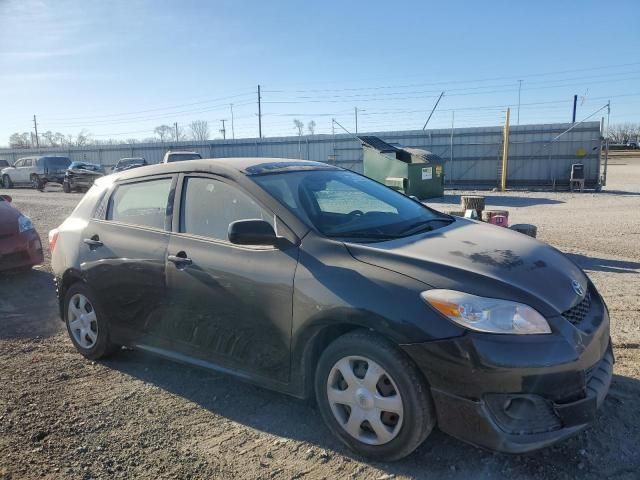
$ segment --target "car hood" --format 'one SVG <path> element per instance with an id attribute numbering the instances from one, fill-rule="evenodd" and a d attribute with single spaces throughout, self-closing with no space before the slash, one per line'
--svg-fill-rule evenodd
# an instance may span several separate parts
<path id="1" fill-rule="evenodd" d="M 555 248 L 523 234 L 505 228 L 459 218 L 448 226 L 423 234 L 376 243 L 346 243 L 347 248 L 355 259 L 406 275 L 434 287 L 458 290 L 487 297 L 507 299 L 528 304 L 547 316 L 556 315 L 574 306 L 582 297 L 575 292 L 573 281 L 578 282 L 583 290 L 587 290 L 588 280 L 580 268 Z"/>
<path id="2" fill-rule="evenodd" d="M 21 215 L 19 211 L 11 205 L 11 203 L 4 201 L 0 201 L 0 237 L 5 235 L 14 234 L 18 231 L 17 223 L 17 218 Z"/>

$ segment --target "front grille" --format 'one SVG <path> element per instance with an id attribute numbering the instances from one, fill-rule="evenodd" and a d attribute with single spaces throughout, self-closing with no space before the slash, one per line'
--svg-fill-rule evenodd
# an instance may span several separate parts
<path id="1" fill-rule="evenodd" d="M 591 307 L 591 293 L 587 292 L 584 298 L 576 305 L 570 309 L 562 313 L 562 316 L 568 320 L 572 324 L 576 325 L 583 321 L 587 315 Z"/>

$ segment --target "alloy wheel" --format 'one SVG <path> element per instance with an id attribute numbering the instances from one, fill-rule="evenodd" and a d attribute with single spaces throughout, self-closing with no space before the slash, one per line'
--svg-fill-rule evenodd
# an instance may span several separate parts
<path id="1" fill-rule="evenodd" d="M 342 428 L 355 439 L 370 445 L 382 445 L 388 443 L 398 435 L 403 423 L 403 401 L 396 383 L 388 372 L 383 369 L 379 364 L 367 358 L 359 356 L 349 356 L 341 359 L 335 363 L 330 372 L 327 382 L 327 396 L 333 415 Z"/>
<path id="2" fill-rule="evenodd" d="M 68 321 L 69 329 L 76 343 L 83 349 L 91 349 L 96 344 L 98 337 L 98 324 L 95 310 L 87 297 L 79 293 L 77 293 L 71 297 L 68 307 Z"/>

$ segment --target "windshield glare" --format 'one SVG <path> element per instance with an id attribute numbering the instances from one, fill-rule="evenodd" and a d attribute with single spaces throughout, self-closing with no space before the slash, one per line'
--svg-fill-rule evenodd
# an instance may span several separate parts
<path id="1" fill-rule="evenodd" d="M 426 229 L 429 222 L 436 220 L 444 222 L 451 221 L 450 217 L 436 212 L 421 204 L 372 180 L 349 171 L 310 171 L 260 175 L 252 177 L 254 181 L 278 200 L 297 216 L 328 237 L 368 237 L 373 239 L 394 238 L 418 232 L 423 225 Z"/>

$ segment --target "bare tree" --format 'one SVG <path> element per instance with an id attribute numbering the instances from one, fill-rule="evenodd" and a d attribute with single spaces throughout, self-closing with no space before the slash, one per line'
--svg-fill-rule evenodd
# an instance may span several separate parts
<path id="1" fill-rule="evenodd" d="M 310 135 L 314 135 L 315 133 L 316 124 L 314 120 L 312 120 L 308 123 L 307 127 L 310 134 Z"/>
<path id="2" fill-rule="evenodd" d="M 127 140 L 126 138 L 126 143 L 131 145 L 139 143 L 138 139 L 134 138 L 128 138 Z"/>
<path id="3" fill-rule="evenodd" d="M 91 133 L 85 129 L 83 129 L 76 135 L 75 144 L 76 146 L 80 147 L 89 145 L 91 142 Z"/>
<path id="4" fill-rule="evenodd" d="M 609 127 L 609 138 L 610 142 L 615 143 L 626 143 L 630 141 L 638 139 L 640 135 L 640 123 L 625 122 L 625 123 L 614 124 Z"/>
<path id="5" fill-rule="evenodd" d="M 209 136 L 209 129 L 208 122 L 204 120 L 198 120 L 192 121 L 189 125 L 190 135 L 193 140 L 202 141 L 208 140 Z"/>
<path id="6" fill-rule="evenodd" d="M 12 134 L 9 138 L 9 143 L 11 148 L 32 148 L 31 134 L 29 132 L 17 133 L 17 132 Z"/>
<path id="7" fill-rule="evenodd" d="M 169 140 L 174 132 L 173 131 L 174 129 L 167 125 L 162 125 L 155 127 L 154 132 L 159 138 L 161 142 L 165 142 L 165 141 Z"/>
<path id="8" fill-rule="evenodd" d="M 302 136 L 304 129 L 304 123 L 298 119 L 293 119 L 294 127 L 297 131 L 298 136 Z"/>
<path id="9" fill-rule="evenodd" d="M 40 134 L 41 139 L 40 143 L 45 146 L 56 147 L 60 145 L 58 137 L 56 137 L 57 134 L 51 131 L 45 131 Z M 58 134 L 61 135 L 63 134 Z"/>

